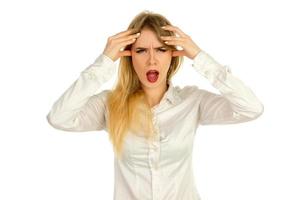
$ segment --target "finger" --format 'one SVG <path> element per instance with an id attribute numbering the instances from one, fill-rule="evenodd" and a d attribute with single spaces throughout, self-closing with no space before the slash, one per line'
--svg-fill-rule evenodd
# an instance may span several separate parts
<path id="1" fill-rule="evenodd" d="M 178 50 L 176 51 L 172 51 L 172 57 L 183 56 L 185 56 L 185 51 L 183 50 Z"/>
<path id="2" fill-rule="evenodd" d="M 133 34 L 126 36 L 121 37 L 117 39 L 114 40 L 117 42 L 121 42 L 126 41 L 131 39 L 135 39 L 139 37 L 140 35 L 140 33 L 135 33 L 137 34 Z"/>
<path id="3" fill-rule="evenodd" d="M 183 46 L 184 42 L 180 40 L 168 40 L 170 41 L 165 41 L 163 42 L 167 45 L 174 45 Z"/>
<path id="4" fill-rule="evenodd" d="M 167 25 L 162 29 L 174 31 L 176 33 L 181 37 L 186 37 L 189 35 L 186 34 L 181 30 L 177 27 L 171 25 Z"/>
<path id="5" fill-rule="evenodd" d="M 135 42 L 136 40 L 136 38 L 132 38 L 134 39 L 130 39 L 119 43 L 120 48 L 123 47 L 124 47 Z"/>
<path id="6" fill-rule="evenodd" d="M 160 35 L 161 39 L 169 41 L 171 40 L 180 41 L 184 41 L 184 39 L 180 37 L 172 36 L 161 36 Z"/>
<path id="7" fill-rule="evenodd" d="M 119 33 L 112 36 L 113 39 L 115 39 L 128 35 L 133 33 L 136 32 L 136 29 L 130 29 Z"/>

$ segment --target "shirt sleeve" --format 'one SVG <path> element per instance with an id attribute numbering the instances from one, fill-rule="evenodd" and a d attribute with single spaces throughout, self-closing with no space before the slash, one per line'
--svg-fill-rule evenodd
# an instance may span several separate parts
<path id="1" fill-rule="evenodd" d="M 231 69 L 227 66 L 220 64 L 207 53 L 202 50 L 196 56 L 193 60 L 193 64 L 192 65 L 195 70 L 206 78 L 221 94 L 216 94 L 196 87 L 197 102 L 198 108 L 198 124 L 206 125 L 213 124 L 227 124 L 240 123 L 256 119 L 264 112 L 264 106 L 249 87 L 247 86 L 239 79 L 231 73 Z"/>
<path id="2" fill-rule="evenodd" d="M 66 131 L 90 131 L 106 129 L 105 111 L 106 113 L 105 99 L 106 95 L 109 90 L 102 90 L 99 94 L 94 94 L 100 87 L 112 77 L 116 70 L 116 66 L 113 60 L 101 53 L 94 62 L 81 72 L 79 77 L 55 102 L 46 117 L 49 124 L 53 126 L 54 128 Z"/>

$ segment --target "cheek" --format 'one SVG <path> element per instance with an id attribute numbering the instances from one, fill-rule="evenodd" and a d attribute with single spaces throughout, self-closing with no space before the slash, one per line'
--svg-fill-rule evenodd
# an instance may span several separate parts
<path id="1" fill-rule="evenodd" d="M 143 57 L 144 56 L 142 56 L 137 53 L 133 51 L 131 53 L 132 61 L 136 63 L 140 63 L 142 61 Z"/>
<path id="2" fill-rule="evenodd" d="M 138 58 L 134 57 L 136 58 L 132 57 L 132 61 L 133 67 L 135 71 L 138 75 L 142 73 L 142 70 L 144 65 L 142 60 Z"/>
<path id="3" fill-rule="evenodd" d="M 165 66 L 165 70 L 163 71 L 168 71 L 171 63 L 171 57 L 169 56 L 165 56 L 167 57 L 163 57 L 165 58 L 161 60 L 162 62 L 162 66 Z"/>
<path id="4" fill-rule="evenodd" d="M 146 59 L 142 56 L 134 56 L 133 54 L 132 59 L 132 61 L 133 65 L 136 70 L 140 70 L 144 67 L 146 63 Z"/>

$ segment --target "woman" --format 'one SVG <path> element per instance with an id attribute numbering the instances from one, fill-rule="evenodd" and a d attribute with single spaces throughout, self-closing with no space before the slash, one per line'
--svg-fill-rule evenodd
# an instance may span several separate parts
<path id="1" fill-rule="evenodd" d="M 189 36 L 177 27 L 173 26 L 166 18 L 161 15 L 145 11 L 136 16 L 130 24 L 127 30 L 109 37 L 103 53 L 89 66 L 81 73 L 79 77 L 54 104 L 47 116 L 48 122 L 55 128 L 68 131 L 86 131 L 103 130 L 107 131 L 114 148 L 115 158 L 115 176 L 114 199 L 123 200 L 144 199 L 200 200 L 199 195 L 195 186 L 192 169 L 192 151 L 194 136 L 199 125 L 239 123 L 254 120 L 263 113 L 263 105 L 250 89 L 240 80 L 232 75 L 229 68 L 218 63 L 209 55 L 198 47 Z M 206 77 L 215 88 L 219 90 L 221 94 L 217 94 L 201 89 L 196 86 L 174 87 L 171 79 L 181 65 L 184 55 L 193 61 L 193 67 L 199 75 Z M 109 80 L 116 70 L 115 60 L 120 59 L 117 83 L 113 90 L 103 90 L 99 93 L 95 94 L 102 85 Z M 183 47 L 178 51 L 177 46 Z"/>

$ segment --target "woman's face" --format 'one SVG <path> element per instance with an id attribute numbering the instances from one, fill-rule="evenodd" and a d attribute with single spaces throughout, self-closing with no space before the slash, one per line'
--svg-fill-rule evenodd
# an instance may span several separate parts
<path id="1" fill-rule="evenodd" d="M 136 72 L 140 81 L 143 86 L 148 88 L 152 88 L 166 84 L 167 73 L 169 69 L 172 57 L 172 51 L 164 44 L 159 41 L 156 35 L 153 31 L 148 28 L 141 29 L 141 35 L 137 38 L 136 42 L 132 44 L 131 52 L 132 60 L 135 72 Z M 154 70 L 159 73 L 154 73 L 146 74 L 150 70 Z"/>

